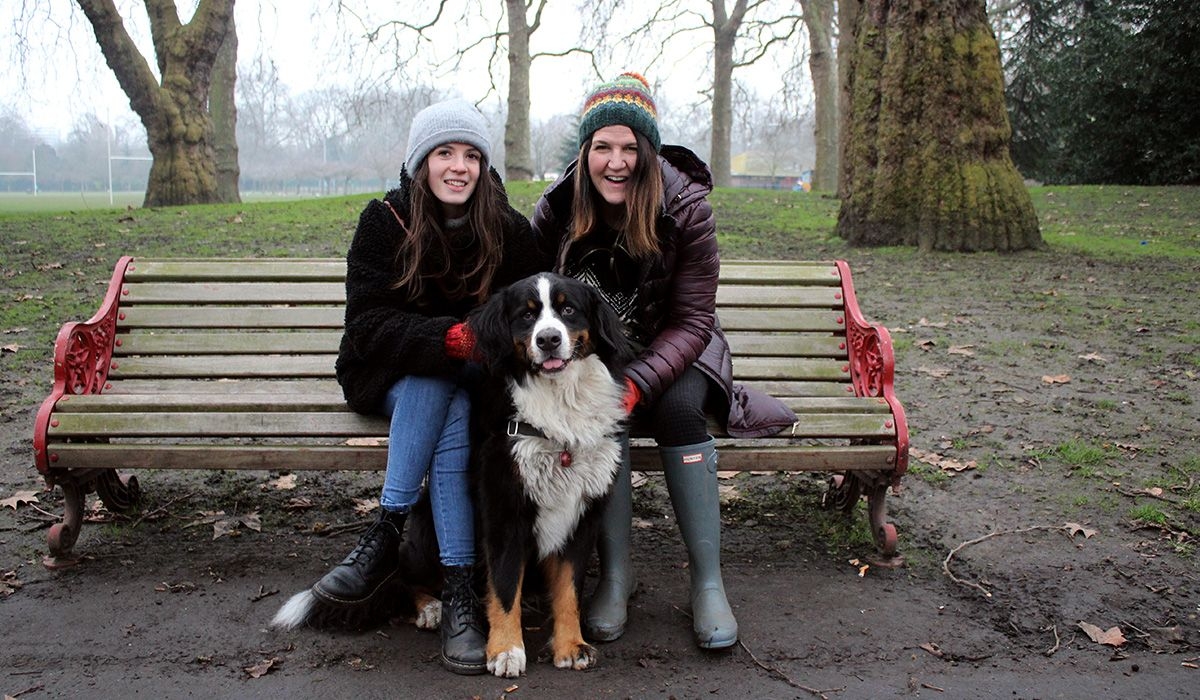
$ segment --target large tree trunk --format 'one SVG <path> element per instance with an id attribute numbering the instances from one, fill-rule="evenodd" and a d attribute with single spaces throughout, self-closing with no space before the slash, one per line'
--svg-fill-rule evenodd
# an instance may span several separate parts
<path id="1" fill-rule="evenodd" d="M 173 0 L 145 0 L 161 83 L 157 79 L 129 35 L 113 0 L 76 0 L 91 24 L 105 59 L 146 129 L 150 151 L 153 156 L 144 207 L 219 202 L 212 125 L 208 110 L 209 91 L 214 62 L 232 21 L 234 0 L 199 0 L 191 22 L 181 24 Z"/>
<path id="2" fill-rule="evenodd" d="M 530 36 L 540 22 L 541 3 L 533 27 L 528 24 L 526 13 L 526 2 L 522 0 L 505 0 L 508 20 L 508 40 L 509 84 L 505 133 L 505 178 L 510 181 L 516 180 L 527 181 L 532 179 L 533 171 L 530 150 L 530 95 L 529 82 L 531 59 L 529 45 Z"/>
<path id="3" fill-rule="evenodd" d="M 813 190 L 834 192 L 837 188 L 839 166 L 839 79 L 833 47 L 832 34 L 834 9 L 832 0 L 801 0 L 804 20 L 810 39 L 810 57 L 809 64 L 814 87 L 815 101 L 815 135 L 816 155 L 812 183 Z"/>
<path id="4" fill-rule="evenodd" d="M 236 135 L 237 121 L 237 110 L 235 106 L 237 46 L 237 38 L 234 20 L 231 15 L 228 29 L 214 65 L 209 105 L 209 112 L 213 121 L 214 135 L 214 150 L 216 166 L 218 199 L 223 202 L 240 202 L 238 148 Z"/>
<path id="5" fill-rule="evenodd" d="M 712 0 L 713 16 L 712 27 L 714 34 L 714 60 L 711 146 L 709 163 L 715 186 L 732 186 L 731 161 L 732 99 L 732 73 L 734 66 L 733 52 L 739 26 L 746 12 L 746 0 L 737 0 L 732 13 L 726 13 L 724 0 Z"/>
<path id="6" fill-rule="evenodd" d="M 847 136 L 850 132 L 851 101 L 850 96 L 850 67 L 853 61 L 855 42 L 854 33 L 861 4 L 860 0 L 838 0 L 837 5 L 838 43 L 837 56 L 837 70 L 839 87 L 838 94 L 838 109 L 839 129 L 837 194 L 840 200 L 845 198 L 847 173 L 846 168 Z"/>
<path id="7" fill-rule="evenodd" d="M 1041 246 L 1041 238 L 1031 198 L 1009 156 L 1010 129 L 1005 108 L 999 48 L 986 18 L 983 0 L 935 0 L 895 3 L 885 0 L 866 0 L 861 7 L 855 32 L 856 49 L 850 72 L 851 109 L 850 132 L 846 134 L 845 189 L 837 226 L 838 234 L 853 245 L 903 245 L 942 251 L 1021 250 Z"/>

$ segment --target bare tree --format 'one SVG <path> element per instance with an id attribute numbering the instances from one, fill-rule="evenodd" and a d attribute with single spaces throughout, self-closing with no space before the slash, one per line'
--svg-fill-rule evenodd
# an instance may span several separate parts
<path id="1" fill-rule="evenodd" d="M 91 24 L 104 58 L 146 129 L 153 161 L 144 202 L 145 207 L 222 201 L 217 181 L 212 119 L 208 109 L 214 64 L 232 23 L 234 0 L 198 0 L 191 21 L 182 23 L 173 0 L 145 0 L 158 70 L 158 78 L 134 43 L 113 0 L 75 0 Z"/>
<path id="2" fill-rule="evenodd" d="M 648 17 L 616 41 L 617 46 L 649 38 L 660 46 L 651 64 L 663 58 L 671 47 L 694 45 L 693 33 L 704 30 L 711 33 L 712 82 L 710 87 L 711 105 L 711 143 L 709 164 L 717 186 L 728 186 L 732 183 L 731 154 L 733 115 L 734 70 L 754 64 L 769 54 L 776 45 L 784 45 L 794 36 L 802 21 L 801 15 L 773 11 L 777 4 L 769 0 L 733 0 L 731 7 L 726 0 L 706 0 L 706 13 L 697 12 L 688 0 L 662 0 Z M 593 26 L 605 26 L 623 6 L 619 0 L 601 0 Z M 659 34 L 664 27 L 667 31 L 665 38 Z"/>
<path id="3" fill-rule="evenodd" d="M 209 103 L 209 109 L 213 123 L 213 141 L 217 180 L 218 200 L 224 202 L 240 202 L 239 179 L 240 172 L 238 160 L 236 91 L 237 75 L 237 37 L 234 19 L 231 15 L 226 33 L 214 65 Z"/>
<path id="4" fill-rule="evenodd" d="M 963 251 L 1028 249 L 1042 245 L 1031 198 L 1009 155 L 1010 130 L 1005 107 L 999 50 L 985 15 L 984 0 L 937 0 L 917 5 L 886 0 L 864 0 L 854 29 L 855 51 L 848 74 L 852 105 L 845 139 L 844 190 L 837 228 L 838 234 L 854 245 L 910 245 L 925 250 Z"/>
<path id="5" fill-rule="evenodd" d="M 839 166 L 839 125 L 838 114 L 839 88 L 837 67 L 833 44 L 834 0 L 800 0 L 809 39 L 809 64 L 814 92 L 816 158 L 812 182 L 813 189 L 821 191 L 836 191 Z"/>

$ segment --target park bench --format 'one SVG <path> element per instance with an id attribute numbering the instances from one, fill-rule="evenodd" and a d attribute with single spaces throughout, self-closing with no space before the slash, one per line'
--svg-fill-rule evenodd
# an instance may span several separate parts
<path id="1" fill-rule="evenodd" d="M 86 494 L 95 492 L 113 512 L 126 512 L 138 502 L 139 485 L 128 469 L 379 470 L 385 469 L 387 420 L 355 414 L 347 408 L 333 372 L 343 321 L 345 261 L 337 259 L 121 259 L 117 264 L 100 310 L 89 321 L 64 324 L 54 346 L 54 388 L 37 413 L 34 432 L 34 462 L 49 486 L 63 489 L 65 517 L 49 529 L 47 566 L 69 566 L 84 517 Z M 778 396 L 798 414 L 796 423 L 767 438 L 735 439 L 710 426 L 719 443 L 721 470 L 831 472 L 826 504 L 850 512 L 864 494 L 880 563 L 899 564 L 896 529 L 887 519 L 885 497 L 888 487 L 897 487 L 907 465 L 908 439 L 904 411 L 893 392 L 894 358 L 888 331 L 865 321 L 858 308 L 848 265 L 842 261 L 808 262 L 725 261 L 721 267 L 717 312 L 733 351 L 735 380 Z M 652 441 L 635 435 L 632 444 L 634 470 L 661 469 Z"/>

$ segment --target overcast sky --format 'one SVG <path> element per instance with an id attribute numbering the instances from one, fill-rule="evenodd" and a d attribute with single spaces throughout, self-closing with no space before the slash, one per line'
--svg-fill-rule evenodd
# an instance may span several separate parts
<path id="1" fill-rule="evenodd" d="M 64 137 L 76 120 L 90 111 L 116 124 L 137 122 L 111 71 L 106 66 L 89 26 L 79 10 L 65 0 L 54 0 L 49 18 L 42 7 L 31 11 L 36 18 L 27 34 L 26 68 L 22 73 L 14 55 L 19 45 L 13 21 L 25 3 L 33 6 L 33 0 L 3 0 L 0 4 L 0 23 L 5 35 L 0 61 L 8 63 L 0 75 L 0 102 L 15 106 L 34 129 L 53 139 Z M 239 40 L 239 65 L 245 66 L 260 52 L 275 61 L 281 77 L 295 95 L 309 89 L 334 85 L 347 70 L 338 61 L 346 52 L 331 14 L 314 19 L 314 10 L 332 5 L 334 0 L 238 0 L 235 8 Z M 649 55 L 636 47 L 626 47 L 599 67 L 607 79 L 626 69 L 640 70 L 660 86 L 659 101 L 667 108 L 676 103 L 681 110 L 706 86 L 706 42 L 711 42 L 711 32 L 695 32 L 692 54 L 680 53 L 649 66 Z M 589 59 L 579 57 L 536 59 L 531 72 L 532 117 L 535 121 L 562 113 L 574 113 L 586 92 L 597 83 Z M 580 32 L 578 0 L 551 0 L 533 40 L 532 51 L 555 52 L 577 45 Z M 432 79 L 446 92 L 457 92 L 470 100 L 498 106 L 506 89 L 506 76 L 498 77 L 500 95 L 488 95 L 487 50 L 475 50 L 475 62 Z M 443 23 L 421 47 L 421 56 L 445 57 L 488 24 Z M 398 7 L 420 7 L 431 3 L 384 0 L 359 0 L 345 3 L 362 9 L 364 23 L 372 26 L 391 17 Z M 734 77 L 765 93 L 778 88 L 780 68 L 773 63 L 739 70 Z M 141 1 L 116 0 L 134 37 L 148 48 L 149 36 Z M 411 21 L 428 20 L 417 9 L 403 19 Z M 392 63 L 390 52 L 373 60 Z M 354 16 L 343 16 L 345 26 L 353 26 Z M 143 53 L 153 62 L 149 48 Z"/>

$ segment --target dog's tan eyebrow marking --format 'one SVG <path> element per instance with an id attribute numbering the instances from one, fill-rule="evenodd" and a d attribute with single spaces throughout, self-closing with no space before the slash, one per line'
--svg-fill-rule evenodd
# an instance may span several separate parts
<path id="1" fill-rule="evenodd" d="M 562 305 L 566 300 L 566 294 L 560 290 L 556 295 L 554 301 L 555 305 Z"/>

